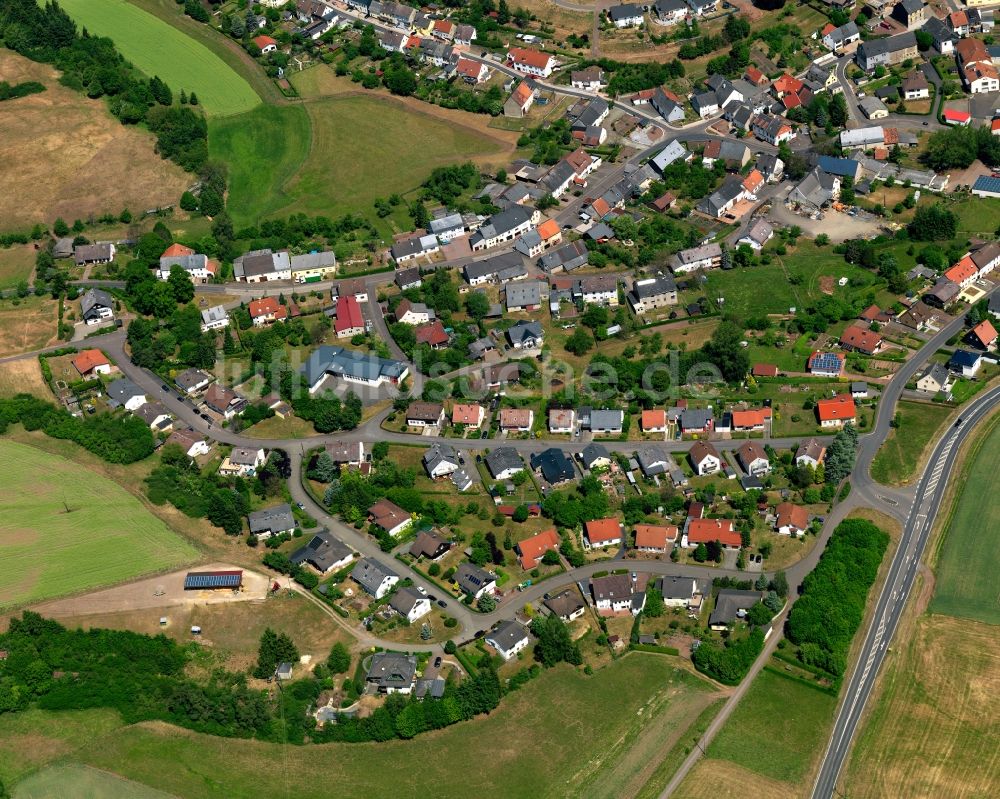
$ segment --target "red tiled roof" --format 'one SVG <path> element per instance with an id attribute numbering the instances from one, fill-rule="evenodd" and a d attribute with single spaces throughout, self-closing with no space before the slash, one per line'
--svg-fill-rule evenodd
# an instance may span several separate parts
<path id="1" fill-rule="evenodd" d="M 796 94 L 801 90 L 804 84 L 798 79 L 793 76 L 786 73 L 780 76 L 773 84 L 773 88 L 780 94 L 786 93 Z"/>
<path id="2" fill-rule="evenodd" d="M 844 330 L 840 339 L 841 346 L 845 346 L 853 348 L 869 354 L 875 352 L 881 344 L 883 338 L 879 333 L 853 325 L 851 325 Z"/>
<path id="3" fill-rule="evenodd" d="M 558 551 L 560 540 L 556 530 L 552 528 L 522 541 L 517 544 L 517 548 L 520 554 L 521 566 L 526 570 L 532 569 L 538 566 L 542 558 L 547 551 Z"/>
<path id="4" fill-rule="evenodd" d="M 666 426 L 666 417 L 665 410 L 662 409 L 642 410 L 641 419 L 641 426 L 643 430 L 649 430 L 655 428 L 661 428 Z"/>
<path id="5" fill-rule="evenodd" d="M 549 219 L 537 227 L 537 232 L 544 242 L 560 234 L 560 228 L 558 223 L 553 219 Z"/>
<path id="6" fill-rule="evenodd" d="M 510 48 L 508 51 L 508 60 L 514 63 L 527 65 L 539 69 L 545 69 L 550 62 L 551 56 L 534 49 L 522 48 Z"/>
<path id="7" fill-rule="evenodd" d="M 512 92 L 512 96 L 518 104 L 522 108 L 533 95 L 533 90 L 526 81 L 522 81 Z"/>
<path id="8" fill-rule="evenodd" d="M 663 526 L 657 525 L 640 524 L 635 526 L 636 538 L 635 544 L 636 548 L 650 548 L 665 549 L 668 542 L 676 541 L 678 529 L 675 525 L 667 525 Z"/>
<path id="9" fill-rule="evenodd" d="M 501 428 L 527 428 L 531 423 L 532 417 L 532 413 L 530 409 L 515 409 L 505 408 L 500 411 L 500 424 Z"/>
<path id="10" fill-rule="evenodd" d="M 843 394 L 830 399 L 822 399 L 817 402 L 817 413 L 820 421 L 849 420 L 853 420 L 856 416 L 856 410 L 854 400 L 850 395 Z"/>
<path id="11" fill-rule="evenodd" d="M 752 370 L 752 375 L 760 377 L 775 377 L 778 373 L 778 366 L 771 364 L 754 364 Z"/>
<path id="12" fill-rule="evenodd" d="M 73 365 L 81 375 L 85 375 L 97 366 L 108 365 L 110 364 L 109 360 L 100 349 L 90 349 L 82 350 L 72 361 Z"/>
<path id="13" fill-rule="evenodd" d="M 346 295 L 338 298 L 337 303 L 335 328 L 338 333 L 342 331 L 360 328 L 364 329 L 364 320 L 360 306 L 356 299 L 351 295 Z"/>
<path id="14" fill-rule="evenodd" d="M 599 520 L 589 521 L 584 523 L 585 533 L 588 540 L 592 545 L 613 541 L 621 538 L 621 532 L 619 520 L 613 517 Z"/>
<path id="15" fill-rule="evenodd" d="M 742 538 L 739 532 L 735 531 L 732 519 L 690 519 L 687 534 L 688 542 L 696 544 L 701 543 L 706 543 L 717 540 L 724 545 L 738 547 L 742 545 Z"/>
<path id="16" fill-rule="evenodd" d="M 278 42 L 272 37 L 265 35 L 261 35 L 253 38 L 253 42 L 258 48 L 262 50 L 267 46 L 277 46 Z"/>
<path id="17" fill-rule="evenodd" d="M 416 343 L 425 343 L 431 346 L 439 346 L 447 343 L 449 339 L 441 321 L 436 319 L 434 321 L 416 328 L 415 333 Z"/>
<path id="18" fill-rule="evenodd" d="M 964 281 L 976 276 L 978 270 L 971 258 L 967 256 L 961 260 L 950 268 L 944 273 L 944 277 L 959 285 Z"/>
<path id="19" fill-rule="evenodd" d="M 477 80 L 479 79 L 483 66 L 481 63 L 467 58 L 460 58 L 456 65 L 456 72 L 464 76 Z"/>
<path id="20" fill-rule="evenodd" d="M 771 408 L 762 408 L 760 409 L 732 411 L 732 423 L 734 428 L 744 428 L 742 429 L 757 427 L 764 425 L 766 421 L 771 418 Z"/>
<path id="21" fill-rule="evenodd" d="M 984 320 L 972 328 L 970 332 L 977 338 L 984 347 L 990 346 L 997 340 L 998 334 L 990 320 Z"/>
<path id="22" fill-rule="evenodd" d="M 277 298 L 271 297 L 265 297 L 260 299 L 251 301 L 248 305 L 248 310 L 252 319 L 263 317 L 273 314 L 277 320 L 286 318 L 287 314 L 285 307 L 280 304 Z"/>
<path id="23" fill-rule="evenodd" d="M 482 406 L 475 404 L 454 404 L 452 411 L 452 424 L 478 424 L 482 418 L 483 410 Z"/>
<path id="24" fill-rule="evenodd" d="M 809 515 L 806 508 L 788 502 L 779 504 L 776 508 L 777 520 L 776 525 L 778 528 L 786 526 L 790 526 L 797 530 L 805 530 L 808 526 L 808 521 Z"/>
<path id="25" fill-rule="evenodd" d="M 166 257 L 173 257 L 191 255 L 195 254 L 195 250 L 178 243 L 173 243 L 162 253 L 161 258 Z"/>

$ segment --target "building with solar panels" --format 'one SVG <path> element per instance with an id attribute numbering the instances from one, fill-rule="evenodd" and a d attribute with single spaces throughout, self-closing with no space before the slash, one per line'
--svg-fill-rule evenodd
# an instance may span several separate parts
<path id="1" fill-rule="evenodd" d="M 977 177 L 971 188 L 971 193 L 977 196 L 987 198 L 1000 198 L 1000 177 L 996 177 L 991 175 L 982 175 Z"/>
<path id="2" fill-rule="evenodd" d="M 185 576 L 184 585 L 184 590 L 238 590 L 242 587 L 243 575 L 243 570 L 227 570 L 225 571 L 190 572 Z"/>
<path id="3" fill-rule="evenodd" d="M 811 355 L 808 362 L 808 369 L 810 373 L 815 376 L 828 377 L 839 377 L 843 374 L 846 357 L 840 353 L 815 351 Z"/>

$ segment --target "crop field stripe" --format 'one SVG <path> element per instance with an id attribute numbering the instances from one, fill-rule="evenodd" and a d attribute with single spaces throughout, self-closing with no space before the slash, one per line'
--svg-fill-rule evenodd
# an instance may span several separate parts
<path id="1" fill-rule="evenodd" d="M 149 76 L 160 76 L 177 94 L 182 90 L 196 93 L 200 104 L 210 116 L 225 116 L 249 111 L 261 103 L 261 99 L 248 83 L 218 56 L 203 45 L 176 28 L 123 0 L 62 0 L 61 5 L 79 25 L 94 34 L 111 38 L 124 57 Z"/>
<path id="2" fill-rule="evenodd" d="M 18 466 L 8 470 L 0 489 L 0 607 L 32 602 L 119 582 L 193 560 L 199 554 L 124 489 L 103 476 L 91 473 L 66 459 L 14 442 L 0 439 L 0 461 Z"/>

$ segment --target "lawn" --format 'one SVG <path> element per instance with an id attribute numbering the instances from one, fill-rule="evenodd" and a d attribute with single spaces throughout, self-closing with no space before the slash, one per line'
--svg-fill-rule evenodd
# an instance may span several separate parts
<path id="1" fill-rule="evenodd" d="M 260 97 L 240 75 L 207 47 L 161 19 L 123 0 L 65 0 L 61 4 L 80 26 L 84 26 L 92 33 L 112 38 L 121 53 L 147 75 L 160 77 L 176 92 L 183 90 L 196 93 L 200 104 L 210 116 L 225 116 L 248 111 L 260 103 Z"/>
<path id="2" fill-rule="evenodd" d="M 34 267 L 35 257 L 35 251 L 33 245 L 15 245 L 9 248 L 0 249 L 0 288 L 12 287 L 23 281 L 27 282 Z"/>
<path id="3" fill-rule="evenodd" d="M 995 626 L 937 615 L 917 616 L 912 632 L 896 638 L 880 679 L 881 691 L 855 741 L 854 751 L 842 775 L 837 795 L 860 799 L 883 797 L 948 797 L 954 799 L 995 796 L 1000 782 L 1000 764 L 995 743 L 1000 739 L 1000 641 Z"/>
<path id="4" fill-rule="evenodd" d="M 504 698 L 498 710 L 486 717 L 406 741 L 371 744 L 339 744 L 281 748 L 276 745 L 195 734 L 159 724 L 143 724 L 107 736 L 75 758 L 180 796 L 246 798 L 264 795 L 312 795 L 317 784 L 349 786 L 351 796 L 382 795 L 468 797 L 468 768 L 475 763 L 477 791 L 507 797 L 618 797 L 641 789 L 647 771 L 652 774 L 675 741 L 718 696 L 708 683 L 674 666 L 667 657 L 634 653 L 589 676 L 564 666 L 547 671 L 523 688 Z M 622 772 L 621 765 L 633 751 L 646 753 L 647 759 Z"/>
<path id="5" fill-rule="evenodd" d="M 813 761 L 821 753 L 836 705 L 836 698 L 819 690 L 765 668 L 755 679 L 748 692 L 708 749 L 708 758 L 729 761 L 764 777 L 786 783 L 799 784 L 805 781 L 812 768 Z"/>
<path id="6" fill-rule="evenodd" d="M 63 799 L 171 799 L 170 795 L 151 787 L 123 779 L 107 772 L 76 764 L 61 764 L 48 767 L 36 773 L 17 786 L 12 799 L 46 799 L 57 795 Z"/>
<path id="7" fill-rule="evenodd" d="M 925 450 L 935 438 L 937 432 L 951 412 L 951 408 L 936 404 L 901 401 L 897 406 L 900 426 L 892 431 L 875 456 L 871 468 L 871 476 L 877 481 L 884 484 L 906 484 L 913 479 Z"/>
<path id="8" fill-rule="evenodd" d="M 844 276 L 853 281 L 846 287 L 834 286 L 834 296 L 851 297 L 862 291 L 874 290 L 878 282 L 870 272 L 845 262 L 842 256 L 833 252 L 832 247 L 816 247 L 811 240 L 800 239 L 798 244 L 787 256 L 779 257 L 772 253 L 772 263 L 744 269 L 710 270 L 704 294 L 711 299 L 725 298 L 724 310 L 744 317 L 770 313 L 775 314 L 788 313 L 790 307 L 805 308 L 823 296 L 820 277 L 832 277 L 835 282 Z M 790 277 L 799 282 L 793 285 Z"/>
<path id="9" fill-rule="evenodd" d="M 1000 504 L 996 500 L 1000 479 L 997 472 L 997 453 L 1000 449 L 1000 424 L 994 423 L 992 429 L 977 442 L 977 449 L 972 453 L 960 480 L 961 492 L 956 501 L 941 548 L 936 570 L 937 576 L 934 595 L 929 608 L 934 612 L 1000 625 L 1000 600 L 996 585 L 996 576 L 1000 568 L 1000 552 L 996 545 L 1000 529 Z"/>
<path id="10" fill-rule="evenodd" d="M 312 100 L 304 107 L 265 107 L 227 120 L 213 120 L 210 129 L 210 155 L 230 164 L 230 206 L 238 224 L 253 222 L 267 215 L 300 212 L 331 216 L 358 213 L 371 217 L 387 238 L 393 231 L 389 224 L 375 217 L 373 200 L 387 197 L 392 193 L 407 194 L 420 186 L 434 168 L 502 151 L 506 145 L 479 132 L 413 109 L 384 95 L 349 94 Z"/>
<path id="11" fill-rule="evenodd" d="M 42 375 L 40 363 L 36 358 L 25 358 L 5 364 L 0 373 L 0 396 L 13 396 L 20 393 L 26 393 L 51 402 L 54 398 Z"/>
<path id="12" fill-rule="evenodd" d="M 6 508 L 0 531 L 0 607 L 31 602 L 117 582 L 187 562 L 199 553 L 144 508 L 139 501 L 113 482 L 81 468 L 73 462 L 9 440 L 1 440 L 0 459 L 18 468 L 9 470 L 0 490 L 0 504 Z M 46 557 L 38 557 L 43 548 Z"/>

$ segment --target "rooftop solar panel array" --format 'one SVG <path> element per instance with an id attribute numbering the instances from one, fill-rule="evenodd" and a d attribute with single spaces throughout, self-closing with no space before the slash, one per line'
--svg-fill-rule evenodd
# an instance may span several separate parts
<path id="1" fill-rule="evenodd" d="M 841 361 L 837 354 L 833 353 L 822 353 L 817 355 L 812 359 L 811 368 L 813 369 L 827 371 L 838 371 L 841 367 Z"/>

